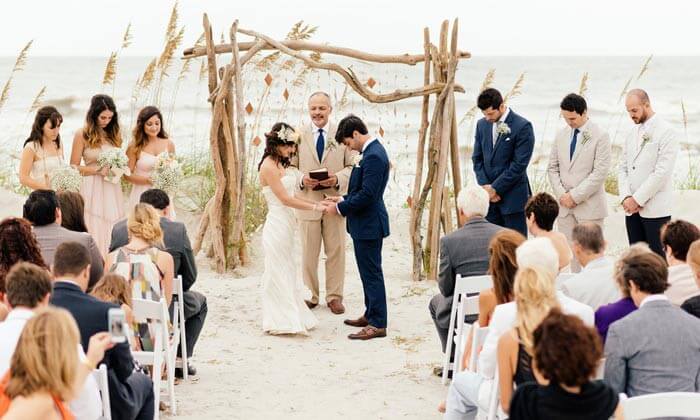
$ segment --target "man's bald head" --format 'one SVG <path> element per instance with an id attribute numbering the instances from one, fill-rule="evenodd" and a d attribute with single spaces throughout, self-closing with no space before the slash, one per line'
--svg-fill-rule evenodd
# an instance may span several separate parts
<path id="1" fill-rule="evenodd" d="M 654 115 L 647 92 L 641 89 L 632 89 L 627 93 L 625 105 L 629 115 L 635 124 L 642 124 Z"/>
<path id="2" fill-rule="evenodd" d="M 646 91 L 642 89 L 631 89 L 627 94 L 627 99 L 636 99 L 642 104 L 649 104 L 650 100 L 648 95 Z"/>
<path id="3" fill-rule="evenodd" d="M 312 121 L 315 126 L 319 128 L 323 128 L 327 125 L 332 108 L 329 94 L 322 91 L 318 91 L 311 94 L 308 101 L 309 113 Z"/>

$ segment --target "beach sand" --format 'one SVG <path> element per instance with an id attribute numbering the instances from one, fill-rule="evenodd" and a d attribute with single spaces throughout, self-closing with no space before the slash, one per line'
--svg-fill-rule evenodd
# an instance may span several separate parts
<path id="1" fill-rule="evenodd" d="M 252 260 L 250 265 L 222 275 L 216 274 L 201 253 L 198 257 L 199 278 L 194 288 L 207 296 L 209 313 L 193 359 L 199 375 L 176 386 L 178 416 L 164 413 L 163 418 L 202 419 L 440 419 L 436 407 L 447 391 L 438 378 L 432 375 L 432 367 L 441 364 L 440 344 L 427 308 L 429 300 L 438 290 L 435 281 L 415 283 L 411 280 L 411 255 L 408 234 L 409 210 L 391 209 L 392 235 L 384 242 L 383 263 L 387 290 L 389 318 L 388 337 L 365 342 L 349 341 L 346 336 L 357 329 L 342 324 L 344 317 L 357 317 L 364 311 L 362 290 L 349 238 L 347 244 L 345 315 L 333 315 L 324 304 L 313 310 L 321 324 L 307 337 L 277 337 L 261 333 L 259 281 L 263 268 L 259 234 L 254 235 L 251 246 Z M 616 255 L 627 246 L 623 219 L 617 197 L 609 196 L 610 209 L 615 211 L 605 220 L 609 254 Z M 674 217 L 700 224 L 700 213 L 696 207 L 700 200 L 700 191 L 676 192 Z M 3 191 L 0 195 L 0 217 L 20 215 L 23 197 Z M 197 220 L 187 220 L 192 235 Z M 291 252 L 299 261 L 300 253 L 298 249 Z"/>

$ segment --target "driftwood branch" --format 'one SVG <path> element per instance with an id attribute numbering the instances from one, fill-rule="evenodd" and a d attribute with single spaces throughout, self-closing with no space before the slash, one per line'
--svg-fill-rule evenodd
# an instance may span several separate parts
<path id="1" fill-rule="evenodd" d="M 331 45 L 315 43 L 301 40 L 285 40 L 279 42 L 285 47 L 297 51 L 311 51 L 326 54 L 338 55 L 369 62 L 382 63 L 396 63 L 401 64 L 414 65 L 424 61 L 426 57 L 422 54 L 411 54 L 389 55 L 374 54 L 348 48 L 331 46 Z M 258 41 L 252 42 L 239 42 L 238 47 L 239 51 L 248 51 L 253 49 L 262 50 L 273 50 L 280 49 L 274 44 L 269 42 L 263 43 L 262 47 L 257 47 Z M 193 47 L 184 50 L 183 54 L 183 58 L 193 58 L 206 55 L 207 52 L 205 47 Z M 214 50 L 216 54 L 231 53 L 233 49 L 232 44 L 217 44 Z M 459 55 L 460 59 L 470 58 L 471 54 L 460 50 Z M 243 65 L 247 60 L 242 60 Z"/>

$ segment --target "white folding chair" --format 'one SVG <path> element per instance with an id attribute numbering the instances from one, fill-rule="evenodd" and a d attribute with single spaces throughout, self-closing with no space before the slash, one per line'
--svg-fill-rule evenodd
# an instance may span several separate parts
<path id="1" fill-rule="evenodd" d="M 487 415 L 487 420 L 494 420 L 498 418 L 500 403 L 499 399 L 500 395 L 499 376 L 498 368 L 494 373 L 494 377 L 492 382 Z"/>
<path id="2" fill-rule="evenodd" d="M 464 323 L 464 316 L 478 314 L 478 295 L 474 306 L 475 299 L 470 300 L 467 308 L 462 308 L 462 313 L 456 326 L 457 313 L 461 306 L 459 303 L 466 299 L 468 295 L 477 295 L 483 290 L 492 287 L 492 280 L 490 275 L 463 277 L 457 273 L 453 297 L 444 360 L 442 382 L 444 386 L 447 382 L 449 371 L 454 370 L 457 364 L 450 362 L 452 354 L 452 343 L 456 332 L 455 328 L 460 328 L 460 334 Z M 458 342 L 456 348 L 461 343 Z"/>
<path id="3" fill-rule="evenodd" d="M 174 313 L 174 317 L 179 317 L 179 328 L 180 330 L 179 341 L 181 349 L 182 349 L 180 362 L 176 360 L 175 367 L 181 368 L 183 372 L 183 376 L 184 380 L 188 380 L 188 363 L 186 335 L 185 327 L 184 304 L 184 294 L 182 276 L 179 275 L 173 279 L 173 284 L 174 296 L 177 300 L 177 307 Z M 175 356 L 177 359 L 177 347 L 175 350 Z"/>
<path id="4" fill-rule="evenodd" d="M 625 420 L 637 420 L 664 417 L 683 417 L 696 418 L 700 413 L 700 393 L 688 392 L 669 392 L 667 393 L 661 393 L 651 394 L 629 398 L 625 400 L 621 400 Z"/>
<path id="5" fill-rule="evenodd" d="M 149 321 L 153 329 L 153 351 L 136 351 L 132 352 L 134 358 L 139 364 L 152 366 L 152 377 L 154 389 L 155 407 L 154 420 L 159 418 L 161 382 L 163 363 L 166 363 L 167 369 L 166 379 L 170 403 L 171 414 L 176 415 L 176 404 L 174 392 L 174 360 L 169 342 L 168 324 L 169 320 L 167 304 L 163 297 L 158 302 L 154 301 L 132 298 L 134 318 L 139 322 Z"/>
<path id="6" fill-rule="evenodd" d="M 471 345 L 469 362 L 467 368 L 470 371 L 476 372 L 479 348 L 482 347 L 489 330 L 489 327 L 482 327 L 478 324 L 477 320 L 472 326 L 472 341 Z"/>
<path id="7" fill-rule="evenodd" d="M 111 420 L 111 410 L 109 393 L 108 382 L 108 377 L 107 368 L 105 364 L 101 364 L 98 368 L 93 371 L 93 375 L 98 387 L 100 393 L 102 410 L 100 420 Z"/>
<path id="8" fill-rule="evenodd" d="M 596 369 L 596 373 L 595 378 L 597 380 L 603 380 L 604 378 L 605 364 L 606 360 L 605 358 L 601 358 Z"/>

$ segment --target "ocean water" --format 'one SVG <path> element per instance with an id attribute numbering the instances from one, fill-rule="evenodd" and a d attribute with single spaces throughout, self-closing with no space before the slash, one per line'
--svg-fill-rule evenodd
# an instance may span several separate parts
<path id="1" fill-rule="evenodd" d="M 646 72 L 638 78 L 645 57 L 523 57 L 476 57 L 461 61 L 457 73 L 457 83 L 464 87 L 466 93 L 456 95 L 460 147 L 469 146 L 473 141 L 473 119 L 462 118 L 473 105 L 484 77 L 491 67 L 496 71 L 493 86 L 505 93 L 509 91 L 520 74 L 525 73 L 522 92 L 508 102 L 513 109 L 533 122 L 537 141 L 536 154 L 547 154 L 553 134 L 564 123 L 559 116 L 559 102 L 567 93 L 578 92 L 583 74 L 588 73 L 586 96 L 591 117 L 608 130 L 615 144 L 621 144 L 624 133 L 631 125 L 620 96 L 628 80 L 633 79 L 629 87 L 641 87 L 649 92 L 655 111 L 677 128 L 680 141 L 696 149 L 700 139 L 700 57 L 653 57 Z M 119 57 L 115 85 L 101 86 L 106 57 L 29 57 L 24 70 L 15 74 L 7 103 L 0 110 L 0 149 L 3 153 L 17 156 L 29 131 L 34 116 L 27 111 L 42 86 L 47 87 L 43 103 L 55 105 L 64 116 L 62 135 L 68 158 L 73 133 L 81 126 L 92 94 L 105 93 L 115 96 L 122 128 L 128 141 L 139 107 L 156 103 L 165 115 L 165 127 L 175 142 L 179 153 L 207 152 L 210 117 L 206 79 L 200 78 L 200 58 L 191 62 L 191 70 L 178 82 L 182 61 L 177 59 L 158 89 L 134 92 L 135 83 L 152 57 Z M 303 66 L 283 57 L 267 68 L 259 68 L 252 64 L 245 67 L 244 105 L 250 104 L 254 111 L 246 116 L 248 141 L 251 146 L 251 161 L 255 161 L 263 146 L 252 146 L 254 137 L 261 136 L 275 121 L 283 120 L 295 126 L 306 120 L 305 102 L 309 94 L 318 90 L 329 91 L 334 101 L 334 116 L 336 120 L 351 112 L 365 119 L 374 133 L 381 131 L 396 168 L 391 189 L 400 194 L 410 192 L 421 107 L 421 97 L 388 104 L 370 104 L 347 88 L 339 75 L 325 71 L 303 71 Z M 422 84 L 423 66 L 367 64 L 340 58 L 335 61 L 350 67 L 363 80 L 375 79 L 374 92 L 381 92 L 418 87 Z M 0 62 L 0 83 L 4 84 L 14 63 L 14 57 L 1 57 Z M 218 58 L 219 65 L 229 62 L 230 56 L 224 55 Z M 687 125 L 683 123 L 681 101 L 685 105 Z M 273 82 L 268 86 L 264 79 L 269 72 Z M 467 173 L 469 164 L 465 155 L 463 164 Z M 325 56 L 324 60 L 331 61 L 335 57 Z"/>

